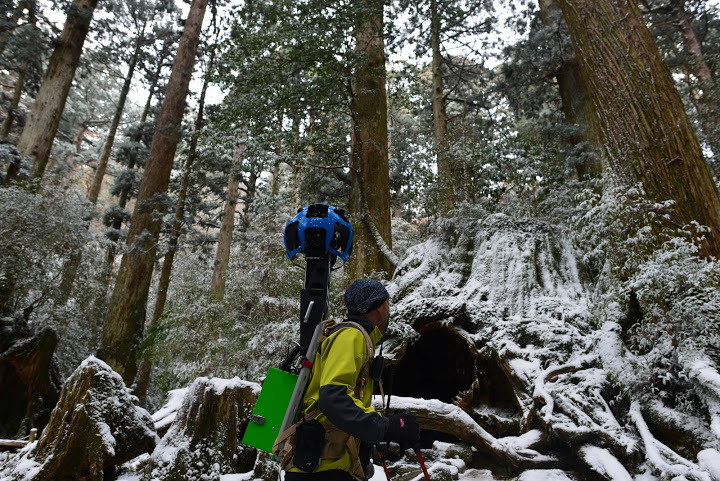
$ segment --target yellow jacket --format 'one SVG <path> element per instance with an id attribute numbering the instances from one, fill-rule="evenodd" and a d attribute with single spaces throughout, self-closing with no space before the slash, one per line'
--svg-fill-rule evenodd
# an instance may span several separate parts
<path id="1" fill-rule="evenodd" d="M 315 419 L 327 427 L 335 427 L 364 442 L 374 444 L 382 441 L 388 429 L 389 419 L 382 416 L 372 408 L 371 401 L 374 385 L 373 379 L 368 378 L 360 399 L 355 392 L 359 375 L 367 359 L 367 346 L 365 336 L 355 327 L 339 327 L 332 331 L 323 342 L 315 359 L 312 371 L 312 377 L 303 399 L 303 411 L 305 416 L 310 416 L 319 408 L 321 412 Z M 337 469 L 353 473 L 353 462 L 347 448 L 340 459 L 323 459 L 314 472 Z M 369 335 L 374 347 L 383 338 L 378 328 L 370 321 L 360 316 L 350 316 L 349 321 L 360 324 Z M 301 472 L 298 468 L 291 468 L 290 471 Z"/>

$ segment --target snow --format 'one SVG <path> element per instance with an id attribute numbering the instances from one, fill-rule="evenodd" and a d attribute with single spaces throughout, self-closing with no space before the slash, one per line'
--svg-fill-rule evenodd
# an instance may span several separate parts
<path id="1" fill-rule="evenodd" d="M 710 475 L 706 472 L 702 472 L 697 465 L 683 458 L 653 437 L 647 425 L 644 420 L 641 412 L 639 403 L 635 401 L 631 404 L 630 411 L 630 416 L 639 431 L 643 441 L 648 462 L 656 469 L 660 471 L 665 475 L 680 477 L 690 476 L 694 479 L 705 481 L 712 481 Z"/>
<path id="2" fill-rule="evenodd" d="M 7 466 L 10 469 L 0 469 L 0 481 L 14 481 L 20 479 L 31 479 L 37 475 L 41 469 L 42 465 L 34 460 L 31 455 L 37 445 L 37 441 L 27 445 L 17 453 L 15 460 L 11 458 Z"/>
<path id="3" fill-rule="evenodd" d="M 572 481 L 573 479 L 559 469 L 539 469 L 535 470 L 528 470 L 523 472 L 517 479 L 517 481 Z"/>
<path id="4" fill-rule="evenodd" d="M 706 449 L 698 452 L 698 457 L 699 467 L 709 473 L 713 481 L 720 481 L 720 453 L 713 449 Z"/>
<path id="5" fill-rule="evenodd" d="M 100 431 L 100 433 L 102 440 L 103 447 L 105 448 L 107 454 L 112 457 L 115 456 L 115 445 L 116 441 L 109 426 L 104 422 L 100 421 L 96 423 Z"/>
<path id="6" fill-rule="evenodd" d="M 591 469 L 607 479 L 614 481 L 632 481 L 632 477 L 612 453 L 606 449 L 590 445 L 584 445 L 579 451 L 582 458 L 588 465 Z"/>
<path id="7" fill-rule="evenodd" d="M 156 430 L 160 431 L 170 426 L 175 419 L 178 411 L 182 405 L 182 402 L 189 388 L 183 388 L 169 391 L 167 396 L 167 400 L 160 410 L 153 414 L 152 417 Z"/>
<path id="8" fill-rule="evenodd" d="M 252 471 L 247 473 L 231 474 L 225 474 L 220 476 L 219 481 L 250 481 L 254 479 L 254 475 Z"/>
<path id="9" fill-rule="evenodd" d="M 501 439 L 508 444 L 508 445 L 515 449 L 527 449 L 532 448 L 540 442 L 544 436 L 543 432 L 537 429 L 535 429 L 525 433 L 517 437 L 509 436 Z"/>
<path id="10" fill-rule="evenodd" d="M 239 388 L 240 389 L 248 387 L 252 388 L 253 392 L 256 396 L 261 392 L 261 386 L 257 383 L 243 380 L 238 377 L 231 378 L 233 379 L 213 378 L 197 378 L 200 379 L 207 379 L 211 384 L 213 390 L 219 397 L 224 393 L 225 389 Z"/>
<path id="11" fill-rule="evenodd" d="M 457 406 L 433 399 L 429 400 L 398 396 L 392 396 L 393 410 L 404 410 L 417 411 L 426 409 L 431 411 L 437 416 L 457 424 L 464 424 L 478 441 L 478 445 L 491 447 L 496 450 L 506 453 L 512 457 L 518 458 L 522 457 L 537 462 L 548 462 L 557 460 L 552 456 L 543 455 L 531 449 L 523 448 L 516 448 L 514 443 L 517 438 L 507 441 L 496 438 L 475 422 L 470 415 Z M 378 396 L 373 396 L 373 406 L 379 410 L 382 406 L 381 401 Z"/>

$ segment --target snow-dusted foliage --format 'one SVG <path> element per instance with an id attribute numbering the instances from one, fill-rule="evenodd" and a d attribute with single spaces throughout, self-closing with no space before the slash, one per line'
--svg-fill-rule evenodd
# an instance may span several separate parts
<path id="1" fill-rule="evenodd" d="M 298 337 L 299 294 L 304 278 L 304 271 L 290 263 L 283 248 L 282 231 L 287 213 L 270 212 L 252 222 L 263 230 L 248 230 L 238 233 L 231 252 L 224 298 L 220 300 L 213 298 L 208 292 L 212 275 L 212 265 L 201 257 L 193 254 L 178 256 L 164 314 L 156 331 L 151 333 L 156 343 L 155 354 L 155 384 L 160 390 L 160 397 L 169 390 L 186 386 L 198 376 L 239 377 L 256 381 L 263 377 L 269 365 L 277 365 L 282 361 L 291 342 Z M 340 285 L 339 276 L 332 275 L 336 291 Z"/>
<path id="2" fill-rule="evenodd" d="M 102 328 L 102 313 L 106 288 L 100 281 L 100 275 L 104 270 L 103 261 L 104 239 L 87 228 L 92 212 L 90 204 L 83 198 L 52 187 L 45 188 L 42 193 L 34 194 L 22 188 L 10 186 L 0 189 L 0 210 L 2 217 L 0 224 L 0 310 L 7 314 L 22 315 L 30 321 L 31 327 L 52 327 L 59 333 L 58 357 L 64 375 L 69 375 L 82 360 L 94 351 Z M 62 292 L 60 287 L 69 274 L 75 275 L 75 286 L 70 295 Z M 73 266 L 73 252 L 79 253 L 82 262 Z"/>
<path id="3" fill-rule="evenodd" d="M 713 423 L 720 423 L 717 411 L 718 394 L 698 380 L 697 368 L 699 364 L 717 367 L 720 362 L 720 331 L 717 327 L 720 311 L 720 262 L 701 258 L 698 243 L 705 231 L 704 227 L 696 225 L 678 227 L 669 224 L 667 213 L 674 203 L 653 204 L 645 198 L 640 187 L 631 189 L 607 188 L 603 196 L 590 199 L 588 212 L 580 221 L 582 235 L 580 239 L 585 246 L 589 245 L 588 258 L 603 269 L 593 307 L 593 315 L 599 323 L 610 318 L 619 323 L 625 345 L 632 356 L 632 376 L 623 376 L 622 381 L 632 392 L 644 394 L 668 406 L 700 415 L 714 412 Z"/>

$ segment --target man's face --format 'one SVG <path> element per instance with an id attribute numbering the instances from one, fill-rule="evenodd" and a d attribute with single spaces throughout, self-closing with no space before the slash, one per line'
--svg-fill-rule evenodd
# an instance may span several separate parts
<path id="1" fill-rule="evenodd" d="M 384 335 L 388 327 L 390 316 L 390 310 L 389 299 L 387 299 L 381 306 L 378 310 L 379 312 L 378 327 L 382 334 Z"/>

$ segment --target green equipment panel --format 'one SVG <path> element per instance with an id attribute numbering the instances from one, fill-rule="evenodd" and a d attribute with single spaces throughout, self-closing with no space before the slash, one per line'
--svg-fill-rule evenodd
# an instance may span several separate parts
<path id="1" fill-rule="evenodd" d="M 298 375 L 279 370 L 274 368 L 270 368 L 262 387 L 243 438 L 242 443 L 271 453 L 286 413 L 297 381 Z"/>

